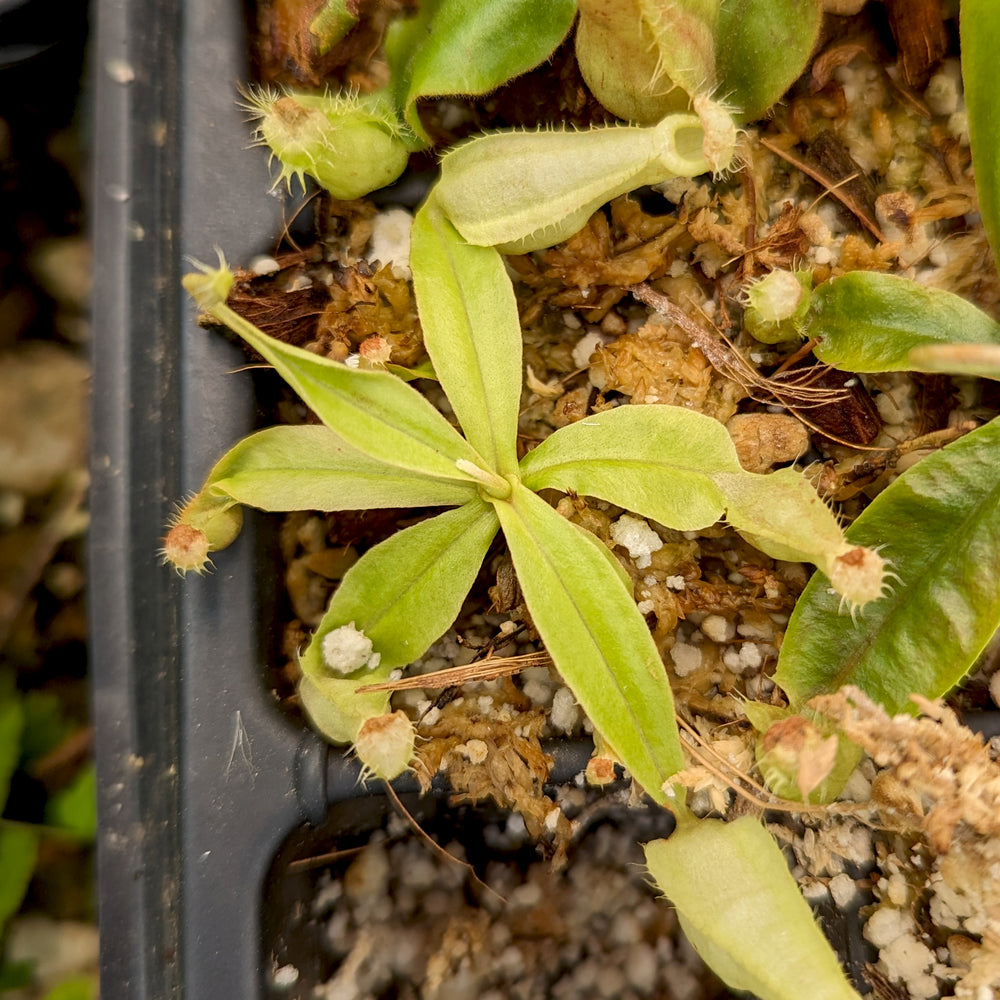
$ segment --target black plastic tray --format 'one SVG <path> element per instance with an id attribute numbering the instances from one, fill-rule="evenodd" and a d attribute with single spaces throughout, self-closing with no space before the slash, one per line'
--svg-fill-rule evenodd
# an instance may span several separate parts
<path id="1" fill-rule="evenodd" d="M 195 310 L 179 286 L 188 255 L 205 259 L 218 244 L 237 262 L 267 248 L 280 226 L 280 204 L 263 195 L 269 184 L 266 156 L 247 149 L 247 129 L 236 103 L 238 83 L 247 79 L 244 11 L 236 0 L 97 0 L 95 90 L 93 441 L 92 541 L 90 553 L 93 700 L 99 775 L 99 901 L 102 953 L 102 996 L 109 1000 L 169 997 L 253 999 L 262 995 L 260 901 L 262 879 L 278 843 L 298 822 L 323 815 L 327 797 L 325 744 L 284 718 L 266 695 L 261 664 L 256 564 L 252 530 L 225 554 L 213 576 L 179 580 L 156 558 L 164 524 L 176 499 L 196 487 L 223 449 L 252 427 L 253 401 L 246 375 L 228 374 L 244 360 L 235 347 L 195 326 Z"/>

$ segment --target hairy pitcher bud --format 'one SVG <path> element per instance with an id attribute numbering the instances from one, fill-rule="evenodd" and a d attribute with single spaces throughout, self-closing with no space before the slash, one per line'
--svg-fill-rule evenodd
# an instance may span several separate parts
<path id="1" fill-rule="evenodd" d="M 259 144 L 267 146 L 282 167 L 274 186 L 283 181 L 290 187 L 293 176 L 304 186 L 304 176 L 308 174 L 335 197 L 344 200 L 355 200 L 396 180 L 407 166 L 409 149 L 404 139 L 404 128 L 382 93 L 363 95 L 311 94 L 260 89 L 248 92 L 245 107 L 259 122 L 256 134 Z"/>

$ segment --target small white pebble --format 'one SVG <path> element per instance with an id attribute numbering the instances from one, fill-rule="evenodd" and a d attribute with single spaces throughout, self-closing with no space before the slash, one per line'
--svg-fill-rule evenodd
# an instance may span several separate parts
<path id="1" fill-rule="evenodd" d="M 333 672 L 345 675 L 364 667 L 374 669 L 380 663 L 380 654 L 373 652 L 373 642 L 360 630 L 355 627 L 354 622 L 332 630 L 323 638 L 321 647 L 325 664 Z"/>
<path id="2" fill-rule="evenodd" d="M 563 732 L 569 732 L 577 726 L 580 720 L 580 712 L 573 695 L 568 687 L 560 687 L 553 696 L 549 720 L 553 727 Z"/>
<path id="3" fill-rule="evenodd" d="M 831 895 L 838 908 L 845 908 L 854 900 L 858 892 L 857 887 L 853 879 L 844 872 L 835 876 L 830 880 L 829 887 Z"/>
<path id="4" fill-rule="evenodd" d="M 454 748 L 475 766 L 484 763 L 488 755 L 488 746 L 484 741 L 477 739 L 472 739 L 467 742 Z"/>
<path id="5" fill-rule="evenodd" d="M 721 615 L 710 614 L 701 622 L 701 631 L 710 639 L 715 642 L 724 642 L 733 637 L 735 630 L 734 624 Z"/>
<path id="6" fill-rule="evenodd" d="M 299 970 L 293 965 L 288 964 L 280 967 L 273 972 L 272 981 L 273 986 L 280 989 L 285 989 L 295 985 L 299 978 Z"/>
<path id="7" fill-rule="evenodd" d="M 548 705 L 551 695 L 551 690 L 550 686 L 536 679 L 530 679 L 523 684 L 522 689 L 525 695 L 529 697 L 534 704 L 539 705 Z"/>
<path id="8" fill-rule="evenodd" d="M 645 520 L 623 513 L 610 527 L 610 535 L 615 542 L 627 549 L 637 568 L 644 569 L 651 564 L 651 553 L 663 548 L 663 542 Z"/>
<path id="9" fill-rule="evenodd" d="M 739 651 L 735 649 L 728 649 L 723 654 L 723 663 L 727 669 L 737 674 L 742 673 L 743 665 L 741 660 Z"/>
<path id="10" fill-rule="evenodd" d="M 908 914 L 901 910 L 890 906 L 881 906 L 868 918 L 863 931 L 864 937 L 877 947 L 882 948 L 886 947 L 913 927 L 913 923 Z"/>
<path id="11" fill-rule="evenodd" d="M 739 652 L 739 657 L 742 669 L 749 670 L 755 670 L 759 668 L 763 662 L 761 653 L 756 644 L 748 642 L 742 645 Z"/>
<path id="12" fill-rule="evenodd" d="M 383 265 L 391 265 L 394 276 L 401 279 L 409 278 L 411 274 L 409 262 L 410 248 L 410 236 L 413 218 L 407 210 L 402 208 L 392 208 L 375 216 L 369 248 L 366 258 L 369 262 L 379 261 Z"/>
<path id="13" fill-rule="evenodd" d="M 655 603 L 651 600 L 643 600 L 637 604 L 637 610 L 644 616 L 652 612 L 655 607 Z"/>
<path id="14" fill-rule="evenodd" d="M 251 259 L 249 267 L 252 272 L 257 276 L 261 276 L 275 273 L 280 270 L 280 265 L 272 256 L 262 255 Z"/>
<path id="15" fill-rule="evenodd" d="M 684 590 L 686 585 L 684 577 L 680 575 L 675 575 L 673 576 L 668 576 L 665 580 L 665 585 L 671 590 L 676 591 L 680 591 Z"/>
<path id="16" fill-rule="evenodd" d="M 700 668 L 702 663 L 702 652 L 700 648 L 684 642 L 676 642 L 669 652 L 675 667 L 675 671 L 678 677 L 685 677 Z"/>
<path id="17" fill-rule="evenodd" d="M 600 332 L 595 329 L 581 337 L 573 349 L 572 356 L 574 365 L 578 368 L 585 368 L 589 366 L 591 356 L 604 342 L 604 338 Z"/>

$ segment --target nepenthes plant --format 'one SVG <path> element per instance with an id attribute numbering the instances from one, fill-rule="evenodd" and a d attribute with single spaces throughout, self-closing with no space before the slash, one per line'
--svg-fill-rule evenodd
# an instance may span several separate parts
<path id="1" fill-rule="evenodd" d="M 353 744 L 367 771 L 388 781 L 411 765 L 414 725 L 375 685 L 419 658 L 452 625 L 497 533 L 503 533 L 534 629 L 601 741 L 649 797 L 676 813 L 679 833 L 646 852 L 655 879 L 678 907 L 695 946 L 728 983 L 767 998 L 796 996 L 796 967 L 813 970 L 817 996 L 855 996 L 808 913 L 777 847 L 756 819 L 728 823 L 694 818 L 673 778 L 686 762 L 667 674 L 622 565 L 602 542 L 566 518 L 557 497 L 591 497 L 682 532 L 724 522 L 773 559 L 814 563 L 817 571 L 790 624 L 776 676 L 791 705 L 746 710 L 765 738 L 793 718 L 834 734 L 808 701 L 853 682 L 893 712 L 913 709 L 909 693 L 940 697 L 967 671 L 995 628 L 1000 611 L 984 580 L 963 608 L 968 627 L 929 646 L 921 628 L 931 608 L 954 607 L 971 560 L 996 557 L 993 487 L 946 497 L 940 475 L 983 463 L 995 447 L 990 424 L 901 477 L 846 533 L 810 481 L 793 467 L 762 475 L 744 471 L 727 430 L 712 417 L 676 406 L 619 404 L 561 428 L 522 455 L 517 444 L 523 349 L 516 300 L 502 254 L 532 252 L 570 238 L 610 199 L 639 187 L 733 168 L 740 126 L 777 101 L 808 59 L 821 18 L 819 3 L 731 4 L 625 1 L 581 4 L 576 44 L 585 75 L 624 124 L 580 130 L 509 131 L 479 136 L 444 154 L 439 180 L 414 219 L 410 260 L 424 342 L 448 415 L 379 360 L 357 369 L 271 339 L 227 304 L 234 277 L 224 262 L 187 276 L 184 285 L 207 315 L 232 329 L 268 361 L 318 417 L 322 425 L 266 428 L 237 444 L 212 468 L 202 489 L 180 509 L 163 545 L 168 560 L 181 570 L 200 572 L 240 531 L 241 509 L 330 511 L 408 506 L 442 508 L 370 549 L 344 576 L 300 659 L 299 696 L 314 725 L 332 742 Z M 342 197 L 363 195 L 367 178 L 337 173 L 361 148 L 379 161 L 373 184 L 386 183 L 405 163 L 405 152 L 428 145 L 415 103 L 427 95 L 483 93 L 547 54 L 569 29 L 576 5 L 555 3 L 530 57 L 494 40 L 517 36 L 525 5 L 505 2 L 486 15 L 457 0 L 442 0 L 396 28 L 386 42 L 394 80 L 378 97 L 337 99 L 258 94 L 259 127 L 288 179 L 307 173 Z M 969 306 L 918 289 L 905 279 L 849 274 L 812 290 L 811 277 L 775 271 L 793 305 L 774 311 L 762 285 L 746 311 L 761 343 L 812 337 L 820 360 L 858 373 L 915 369 L 914 351 L 965 339 L 986 347 L 1000 343 L 996 324 Z M 794 754 L 763 773 L 789 797 L 836 796 L 861 753 L 838 735 L 837 756 L 817 783 L 802 784 Z M 475 80 L 465 80 L 456 54 L 473 37 L 486 51 Z M 786 954 L 774 972 L 763 939 L 787 932 Z M 925 573 L 927 542 L 946 523 L 954 527 Z M 374 145 L 338 145 L 338 136 L 356 126 Z M 909 543 L 892 537 L 900 517 L 914 527 Z M 774 60 L 776 24 L 792 39 Z M 634 293 L 656 306 L 658 293 L 639 287 Z M 736 371 L 744 361 L 731 351 L 724 359 Z M 679 31 L 691 45 L 671 45 Z"/>

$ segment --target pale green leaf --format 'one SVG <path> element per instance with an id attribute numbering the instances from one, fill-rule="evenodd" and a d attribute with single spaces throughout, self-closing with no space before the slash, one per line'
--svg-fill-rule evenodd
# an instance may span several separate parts
<path id="1" fill-rule="evenodd" d="M 677 910 L 684 933 L 708 965 L 731 989 L 750 991 L 762 1000 L 802 1000 L 804 987 L 811 1000 L 861 1000 L 850 985 L 831 946 L 822 933 L 800 891 L 776 842 L 757 819 L 746 815 L 728 824 L 711 818 L 682 823 L 670 838 L 645 844 L 646 863 L 654 880 Z"/>
<path id="2" fill-rule="evenodd" d="M 304 710 L 313 727 L 328 740 L 336 744 L 348 744 L 354 742 L 360 728 L 365 721 L 388 712 L 389 691 L 357 692 L 359 685 L 383 683 L 388 679 L 390 668 L 380 666 L 366 673 L 364 677 L 351 679 L 339 677 L 326 672 L 316 673 L 303 672 L 298 684 L 297 691 Z"/>
<path id="3" fill-rule="evenodd" d="M 835 367 L 856 372 L 883 372 L 913 370 L 914 362 L 910 355 L 913 349 L 936 344 L 1000 344 L 1000 326 L 976 306 L 956 295 L 939 289 L 926 288 L 900 276 L 870 272 L 854 271 L 826 282 L 813 292 L 805 332 L 820 341 L 813 352 L 820 360 Z"/>
<path id="4" fill-rule="evenodd" d="M 469 443 L 502 475 L 513 473 L 517 466 L 516 439 L 522 377 L 521 368 L 522 339 L 515 296 L 500 255 L 491 248 L 472 246 L 463 240 L 432 199 L 416 214 L 411 233 L 411 266 L 425 345 L 443 388 Z"/>
<path id="5" fill-rule="evenodd" d="M 19 909 L 35 868 L 37 858 L 39 834 L 37 829 L 29 825 L 0 820 L 0 916 L 0 936 L 7 922 Z"/>
<path id="6" fill-rule="evenodd" d="M 813 578 L 796 604 L 783 643 L 775 677 L 796 710 L 814 696 L 833 692 L 845 684 L 856 685 L 891 713 L 916 710 L 908 697 L 913 691 L 931 699 L 944 695 L 965 675 L 1000 624 L 1000 596 L 996 568 L 1000 563 L 1000 422 L 995 420 L 920 461 L 882 492 L 847 531 L 848 540 L 861 545 L 885 544 L 884 554 L 898 580 L 892 584 L 891 593 L 867 607 L 856 623 L 838 612 L 839 598 L 829 592 L 826 579 Z"/>
<path id="7" fill-rule="evenodd" d="M 238 503 L 270 511 L 320 510 L 327 511 L 398 507 L 443 506 L 460 505 L 476 495 L 477 487 L 470 483 L 438 478 L 384 464 L 352 448 L 325 425 L 271 427 L 255 433 L 240 441 L 215 465 L 203 488 L 206 503 Z"/>
<path id="8" fill-rule="evenodd" d="M 475 451 L 425 398 L 398 378 L 385 372 L 356 370 L 269 337 L 224 303 L 233 277 L 225 267 L 185 276 L 183 285 L 205 311 L 239 335 L 267 359 L 319 418 L 344 440 L 358 450 L 384 464 L 438 478 L 469 481 L 469 477 L 455 466 L 458 459 L 480 466 L 483 461 Z"/>
<path id="9" fill-rule="evenodd" d="M 429 142 L 416 111 L 416 101 L 422 97 L 485 94 L 545 61 L 568 33 L 576 12 L 576 0 L 547 0 L 540 4 L 534 0 L 443 0 L 437 6 L 422 37 L 410 38 L 412 57 L 403 71 L 408 83 L 404 105 L 406 119 L 417 134 Z"/>
<path id="10" fill-rule="evenodd" d="M 492 508 L 477 498 L 458 508 L 445 512 L 403 530 L 368 551 L 346 573 L 301 661 L 304 675 L 310 682 L 303 698 L 318 701 L 321 696 L 333 706 L 323 706 L 324 717 L 307 703 L 307 709 L 318 727 L 333 741 L 352 741 L 361 721 L 384 710 L 388 698 L 384 693 L 357 695 L 354 690 L 360 685 L 384 680 L 390 670 L 418 659 L 455 621 L 497 529 L 497 518 Z M 382 660 L 375 671 L 360 671 L 346 679 L 333 676 L 323 662 L 321 643 L 327 632 L 351 623 L 368 637 Z"/>
<path id="11" fill-rule="evenodd" d="M 510 500 L 494 503 L 530 614 L 555 665 L 592 723 L 646 793 L 661 804 L 666 800 L 661 785 L 683 765 L 671 691 L 661 658 L 632 596 L 595 546 L 581 538 L 578 530 L 527 488 L 517 485 Z"/>
<path id="12" fill-rule="evenodd" d="M 810 561 L 834 576 L 834 560 L 848 548 L 836 518 L 800 473 L 788 468 L 766 475 L 751 474 L 740 467 L 730 435 L 722 424 L 706 415 L 679 407 L 655 405 L 630 405 L 599 413 L 557 430 L 521 461 L 522 482 L 531 489 L 553 488 L 601 499 L 678 530 L 698 530 L 725 518 L 755 545 L 775 558 Z"/>
<path id="13" fill-rule="evenodd" d="M 967 110 L 977 193 L 982 220 L 994 255 L 1000 254 L 1000 103 L 997 99 L 997 40 L 1000 36 L 1000 5 L 994 0 L 962 0 L 960 8 L 960 44 L 965 102 Z"/>
<path id="14" fill-rule="evenodd" d="M 740 468 L 732 441 L 723 425 L 706 415 L 679 407 L 654 405 L 625 405 L 596 414 L 557 430 L 521 460 L 523 484 L 535 492 L 546 487 L 596 497 L 680 530 L 696 530 L 717 522 L 725 511 L 725 499 L 711 476 L 717 472 L 740 473 Z"/>

